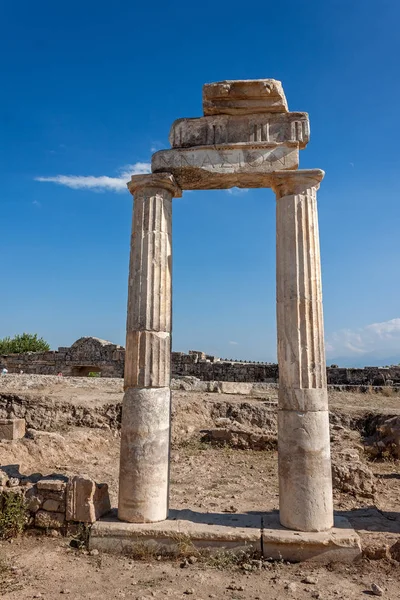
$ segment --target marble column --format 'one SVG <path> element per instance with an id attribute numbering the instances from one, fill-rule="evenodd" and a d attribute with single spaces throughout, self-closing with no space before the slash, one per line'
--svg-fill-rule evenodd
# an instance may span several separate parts
<path id="1" fill-rule="evenodd" d="M 279 489 L 280 499 L 280 520 L 282 525 L 291 529 L 303 531 L 324 531 L 333 527 L 333 509 L 329 427 L 323 321 L 321 273 L 316 193 L 324 175 L 323 171 L 317 169 L 275 173 L 272 186 L 277 197 L 277 316 L 279 383 L 278 438 Z"/>
<path id="2" fill-rule="evenodd" d="M 170 429 L 170 380 L 172 276 L 172 198 L 182 195 L 171 174 L 133 175 L 128 187 L 134 198 L 128 294 L 127 329 L 125 364 L 124 395 L 122 412 L 118 518 L 130 522 L 154 522 L 166 519 L 168 515 Z"/>

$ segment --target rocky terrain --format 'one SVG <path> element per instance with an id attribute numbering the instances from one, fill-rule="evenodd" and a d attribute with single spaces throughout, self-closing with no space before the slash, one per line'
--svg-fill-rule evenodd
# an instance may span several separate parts
<path id="1" fill-rule="evenodd" d="M 70 593 L 73 598 L 150 598 L 155 597 L 232 598 L 359 598 L 364 591 L 373 594 L 371 584 L 377 584 L 386 598 L 397 598 L 400 584 L 400 462 L 400 393 L 389 388 L 376 392 L 372 388 L 365 393 L 330 391 L 330 411 L 335 511 L 348 517 L 361 536 L 364 558 L 360 563 L 349 566 L 316 567 L 277 563 L 255 564 L 255 569 L 221 560 L 213 563 L 196 560 L 181 570 L 181 561 L 158 561 L 156 557 L 144 556 L 142 563 L 129 557 L 92 556 L 70 548 L 68 539 L 26 536 L 11 544 L 7 541 L 0 542 L 0 588 L 5 598 L 58 598 L 60 593 Z M 192 377 L 175 383 L 173 395 L 173 421 L 171 467 L 171 506 L 206 512 L 227 512 L 268 511 L 278 508 L 276 429 L 277 388 L 266 384 L 243 389 L 243 394 L 222 393 L 237 389 L 214 385 L 216 392 L 198 391 L 199 385 Z M 0 417 L 18 416 L 26 419 L 28 431 L 24 439 L 13 442 L 0 442 L 0 465 L 19 465 L 21 473 L 65 474 L 85 473 L 97 481 L 109 483 L 112 502 L 116 504 L 118 469 L 120 412 L 123 391 L 121 379 L 64 378 L 51 376 L 18 375 L 2 377 L 0 381 Z"/>

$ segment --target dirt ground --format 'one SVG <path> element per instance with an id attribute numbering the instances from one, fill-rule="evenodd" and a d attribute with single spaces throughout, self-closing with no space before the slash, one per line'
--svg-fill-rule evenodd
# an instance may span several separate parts
<path id="1" fill-rule="evenodd" d="M 323 598 L 357 598 L 372 594 L 371 583 L 379 584 L 385 598 L 400 598 L 400 564 L 391 559 L 371 560 L 372 556 L 385 556 L 385 549 L 400 539 L 400 460 L 371 461 L 362 453 L 363 439 L 362 423 L 368 424 L 372 419 L 400 414 L 400 396 L 394 394 L 359 394 L 335 392 L 330 395 L 331 421 L 336 424 L 332 433 L 332 449 L 357 449 L 374 475 L 376 491 L 373 497 L 334 491 L 335 510 L 348 518 L 360 534 L 365 557 L 356 564 L 314 567 L 305 563 L 299 565 L 255 562 L 250 571 L 229 562 L 200 560 L 181 569 L 179 560 L 159 560 L 155 557 L 140 561 L 127 557 L 104 555 L 93 556 L 69 547 L 69 539 L 29 534 L 16 540 L 0 542 L 0 591 L 6 599 L 57 598 L 62 594 L 69 594 L 71 598 L 228 598 L 232 599 Z M 203 512 L 227 512 L 268 511 L 278 508 L 277 454 L 275 449 L 256 450 L 213 446 L 204 442 L 204 432 L 219 426 L 221 421 L 238 422 L 256 432 L 268 431 L 272 437 L 276 434 L 276 390 L 272 389 L 253 397 L 179 391 L 173 392 L 173 445 L 171 455 L 171 508 L 188 508 Z M 66 379 L 59 381 L 54 378 L 21 376 L 12 380 L 5 376 L 0 382 L 0 417 L 10 412 L 26 418 L 29 426 L 34 429 L 31 436 L 17 442 L 0 442 L 0 465 L 18 464 L 22 473 L 87 473 L 98 481 L 109 483 L 112 503 L 116 504 L 119 447 L 118 408 L 122 398 L 121 380 Z"/>

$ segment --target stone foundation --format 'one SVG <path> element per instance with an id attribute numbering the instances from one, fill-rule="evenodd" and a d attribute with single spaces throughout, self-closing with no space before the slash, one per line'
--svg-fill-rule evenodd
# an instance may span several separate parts
<path id="1" fill-rule="evenodd" d="M 157 552 L 179 553 L 180 541 L 184 540 L 186 545 L 190 542 L 196 549 L 219 550 L 251 550 L 259 552 L 265 559 L 286 560 L 292 562 L 309 561 L 325 564 L 332 562 L 352 562 L 361 557 L 361 549 L 360 538 L 344 517 L 335 517 L 335 525 L 330 531 L 308 533 L 291 531 L 279 525 L 278 513 L 226 514 L 200 513 L 189 510 L 171 510 L 168 520 L 157 523 L 127 523 L 118 521 L 114 514 L 95 523 L 90 530 L 89 549 L 117 553 L 131 552 L 134 556 L 136 547 L 141 548 L 145 545 Z"/>

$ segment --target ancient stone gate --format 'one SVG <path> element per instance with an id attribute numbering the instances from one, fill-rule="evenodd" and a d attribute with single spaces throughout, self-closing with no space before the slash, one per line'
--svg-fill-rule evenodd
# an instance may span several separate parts
<path id="1" fill-rule="evenodd" d="M 152 157 L 152 174 L 133 176 L 128 186 L 134 197 L 129 283 L 125 377 L 125 394 L 123 404 L 118 516 L 121 520 L 136 523 L 161 521 L 168 517 L 170 420 L 172 217 L 172 198 L 181 196 L 182 190 L 272 187 L 277 197 L 277 309 L 279 380 L 278 451 L 281 524 L 288 528 L 303 531 L 323 531 L 332 528 L 333 516 L 327 391 L 324 344 L 320 260 L 316 194 L 325 172 L 319 170 L 298 170 L 299 152 L 309 141 L 308 113 L 289 112 L 281 83 L 273 79 L 241 81 L 226 81 L 205 85 L 203 89 L 204 117 L 178 120 L 172 126 L 170 137 L 172 149 L 159 151 Z"/>

